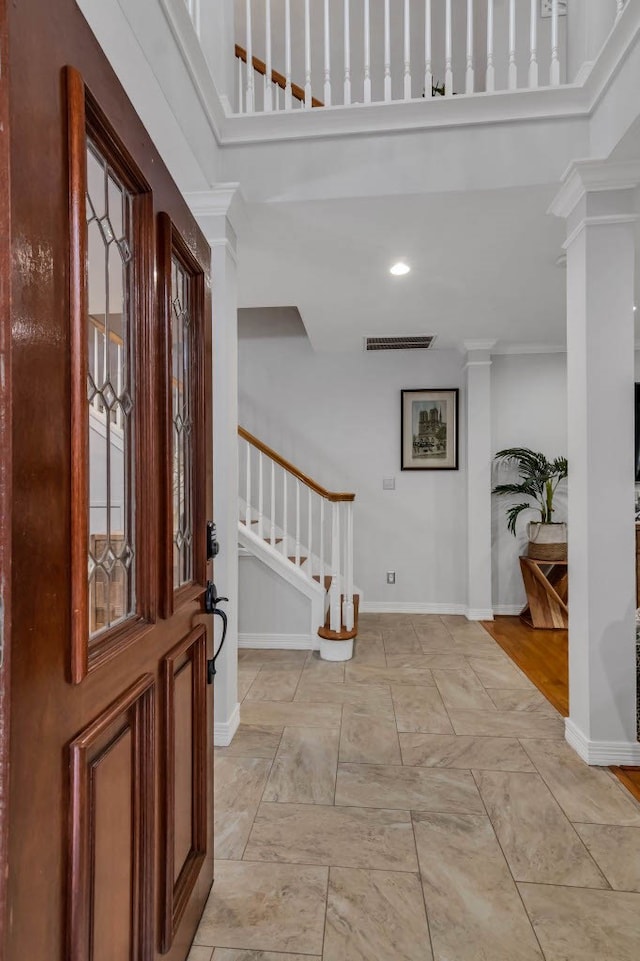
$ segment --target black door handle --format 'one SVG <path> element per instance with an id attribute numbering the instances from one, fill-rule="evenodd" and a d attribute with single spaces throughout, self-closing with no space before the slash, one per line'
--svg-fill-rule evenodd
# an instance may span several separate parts
<path id="1" fill-rule="evenodd" d="M 218 603 L 229 602 L 227 597 L 217 596 L 216 586 L 212 581 L 208 581 L 204 596 L 204 605 L 206 613 L 220 617 L 222 621 L 222 636 L 218 648 L 213 657 L 207 661 L 207 683 L 212 684 L 216 673 L 215 662 L 223 647 L 227 632 L 228 621 L 226 612 L 218 607 Z"/>

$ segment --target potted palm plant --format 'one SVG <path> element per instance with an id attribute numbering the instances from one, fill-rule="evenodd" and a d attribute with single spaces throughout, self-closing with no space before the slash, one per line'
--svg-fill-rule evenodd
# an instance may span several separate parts
<path id="1" fill-rule="evenodd" d="M 540 521 L 527 524 L 528 546 L 528 556 L 540 560 L 567 560 L 567 534 L 566 523 L 554 521 L 554 496 L 561 481 L 567 477 L 568 465 L 566 457 L 558 457 L 550 461 L 544 454 L 525 448 L 511 448 L 499 451 L 495 456 L 495 461 L 506 467 L 515 468 L 519 475 L 519 482 L 499 484 L 494 487 L 492 493 L 511 497 L 523 495 L 530 499 L 515 503 L 507 509 L 507 527 L 516 537 L 516 523 L 523 510 L 534 509 L 540 511 Z"/>

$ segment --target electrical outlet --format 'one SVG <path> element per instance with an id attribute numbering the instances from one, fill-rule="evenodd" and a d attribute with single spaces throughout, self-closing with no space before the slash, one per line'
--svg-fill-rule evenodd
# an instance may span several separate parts
<path id="1" fill-rule="evenodd" d="M 387 578 L 387 584 L 392 585 L 396 584 L 396 575 L 395 571 L 389 571 L 386 576 Z"/>
<path id="2" fill-rule="evenodd" d="M 383 477 L 383 490 L 395 490 L 395 477 Z"/>

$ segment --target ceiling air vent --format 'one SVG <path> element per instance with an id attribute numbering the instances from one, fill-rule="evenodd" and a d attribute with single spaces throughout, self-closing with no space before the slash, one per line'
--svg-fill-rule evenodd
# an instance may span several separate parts
<path id="1" fill-rule="evenodd" d="M 435 338 L 431 335 L 426 336 L 418 335 L 411 336 L 385 337 L 365 337 L 365 351 L 384 350 L 404 350 L 427 349 L 431 347 Z"/>

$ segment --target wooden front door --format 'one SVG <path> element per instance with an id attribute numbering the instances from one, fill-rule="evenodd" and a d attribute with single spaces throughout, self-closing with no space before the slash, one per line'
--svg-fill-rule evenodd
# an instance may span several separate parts
<path id="1" fill-rule="evenodd" d="M 24 0 L 9 4 L 0 37 L 8 25 L 11 267 L 8 274 L 12 340 L 12 656 L 6 959 L 10 961 L 142 961 L 185 959 L 212 881 L 212 687 L 207 684 L 207 660 L 212 657 L 211 618 L 203 613 L 203 590 L 212 573 L 205 529 L 211 514 L 211 369 L 209 249 L 164 165 L 73 0 Z"/>

